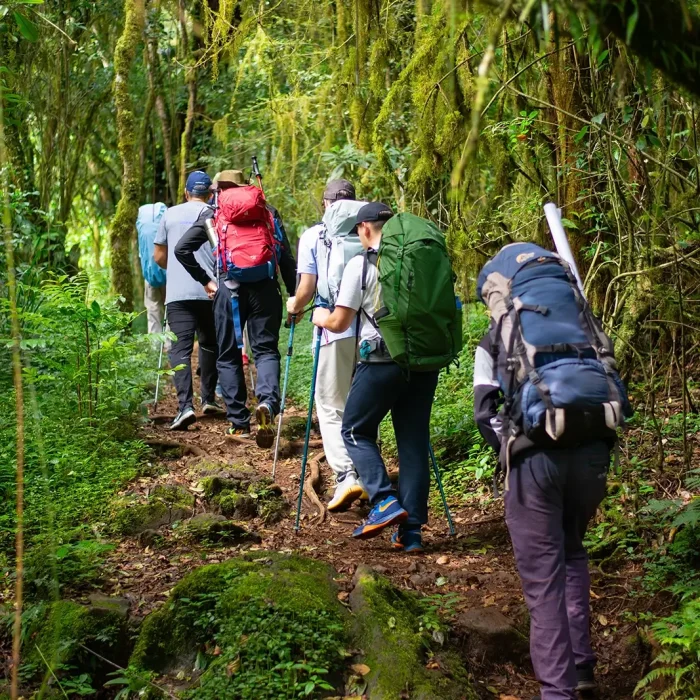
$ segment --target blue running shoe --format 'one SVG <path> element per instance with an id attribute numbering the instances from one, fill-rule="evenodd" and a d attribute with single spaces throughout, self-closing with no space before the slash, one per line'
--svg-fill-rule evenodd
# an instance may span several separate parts
<path id="1" fill-rule="evenodd" d="M 396 497 L 390 495 L 373 507 L 365 523 L 354 530 L 352 536 L 357 539 L 368 539 L 377 536 L 385 527 L 405 521 L 408 516 L 407 510 L 403 509 Z"/>
<path id="2" fill-rule="evenodd" d="M 405 528 L 400 526 L 397 532 L 392 535 L 391 540 L 392 545 L 398 550 L 402 550 L 407 553 L 422 553 L 424 550 L 420 528 Z"/>

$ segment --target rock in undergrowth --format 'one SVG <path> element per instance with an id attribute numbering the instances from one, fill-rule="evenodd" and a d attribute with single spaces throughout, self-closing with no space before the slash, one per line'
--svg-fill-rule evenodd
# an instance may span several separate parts
<path id="1" fill-rule="evenodd" d="M 101 688 L 114 668 L 103 660 L 108 660 L 123 667 L 127 663 L 132 646 L 128 624 L 129 605 L 127 600 L 105 596 L 92 596 L 90 605 L 83 605 L 72 601 L 64 600 L 42 605 L 33 609 L 34 616 L 28 628 L 22 652 L 22 658 L 25 669 L 35 669 L 34 680 L 41 682 L 42 692 L 50 697 L 59 696 L 52 673 L 48 672 L 49 667 L 59 680 L 87 674 L 87 683 L 96 689 Z"/>
<path id="2" fill-rule="evenodd" d="M 257 553 L 220 564 L 202 567 L 189 574 L 175 587 L 168 602 L 145 619 L 130 663 L 133 672 L 167 672 L 189 687 L 182 689 L 185 697 L 199 700 L 240 699 L 272 700 L 281 697 L 318 697 L 323 688 L 332 689 L 342 684 L 348 625 L 348 612 L 338 601 L 331 567 L 320 562 L 274 553 Z M 207 668 L 202 672 L 194 672 L 195 668 Z"/>
<path id="3" fill-rule="evenodd" d="M 415 594 L 397 589 L 386 579 L 367 566 L 359 565 L 355 575 L 355 585 L 350 595 L 350 604 L 354 614 L 353 627 L 354 644 L 362 650 L 361 662 L 370 670 L 364 677 L 370 700 L 400 700 L 409 697 L 413 700 L 474 700 L 478 697 L 471 687 L 469 676 L 456 653 L 448 651 L 429 652 L 426 636 L 420 629 L 420 619 L 424 611 Z"/>
<path id="4" fill-rule="evenodd" d="M 117 534 L 126 535 L 136 535 L 147 530 L 156 530 L 163 525 L 167 525 L 192 515 L 194 504 L 194 496 L 185 488 L 178 485 L 161 485 L 156 487 L 145 501 L 141 496 L 132 495 L 122 496 L 112 502 L 112 527 Z"/>
<path id="5" fill-rule="evenodd" d="M 262 518 L 266 524 L 271 524 L 280 520 L 287 514 L 289 506 L 282 494 L 281 488 L 269 479 L 245 472 L 229 471 L 205 477 L 199 484 L 199 489 L 216 511 L 227 517 L 239 520 L 251 519 L 257 517 Z"/>
<path id="6" fill-rule="evenodd" d="M 222 515 L 207 512 L 196 515 L 185 523 L 182 529 L 186 536 L 196 541 L 224 544 L 259 543 L 262 539 L 255 533 L 251 532 L 241 525 L 230 521 Z"/>
<path id="7" fill-rule="evenodd" d="M 497 663 L 510 661 L 521 663 L 528 654 L 528 641 L 526 636 L 517 628 L 512 620 L 493 607 L 471 609 L 461 614 L 455 622 L 456 632 L 463 638 L 463 642 L 467 655 L 480 661 L 484 659 Z"/>

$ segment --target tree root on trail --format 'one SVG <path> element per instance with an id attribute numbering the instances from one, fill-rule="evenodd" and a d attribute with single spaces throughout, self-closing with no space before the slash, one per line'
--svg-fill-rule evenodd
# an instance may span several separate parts
<path id="1" fill-rule="evenodd" d="M 148 438 L 143 441 L 150 447 L 155 447 L 179 449 L 182 451 L 182 456 L 191 455 L 198 457 L 209 457 L 208 453 L 198 446 L 186 443 L 162 439 L 154 439 Z"/>
<path id="2" fill-rule="evenodd" d="M 205 460 L 213 460 L 208 452 L 196 445 L 163 439 L 148 438 L 143 441 L 150 447 L 171 448 L 181 450 L 181 456 L 191 455 L 185 462 L 185 466 L 191 467 L 197 462 Z"/>
<path id="3" fill-rule="evenodd" d="M 226 434 L 226 439 L 240 445 L 247 447 L 257 447 L 255 440 L 251 438 L 246 438 L 236 435 L 232 435 Z"/>
<path id="4" fill-rule="evenodd" d="M 171 423 L 175 420 L 176 416 L 158 414 L 149 416 L 149 421 L 155 425 L 161 425 Z M 216 413 L 197 416 L 197 422 L 207 422 L 221 419 L 226 415 L 224 411 L 221 411 Z"/>
<path id="5" fill-rule="evenodd" d="M 318 495 L 320 491 L 322 478 L 320 468 L 320 463 L 325 457 L 325 453 L 321 452 L 318 456 L 314 457 L 309 463 L 309 476 L 305 481 L 303 488 L 304 493 L 312 504 L 318 509 L 318 514 L 314 516 L 312 524 L 317 525 L 325 521 L 327 514 L 327 509 L 324 503 L 320 499 Z"/>

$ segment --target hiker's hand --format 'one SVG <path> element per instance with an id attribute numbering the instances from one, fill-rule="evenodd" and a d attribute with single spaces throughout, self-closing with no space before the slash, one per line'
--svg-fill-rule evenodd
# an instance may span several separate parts
<path id="1" fill-rule="evenodd" d="M 293 320 L 296 326 L 302 319 L 304 315 L 304 311 L 294 314 L 288 313 L 285 325 L 286 328 L 290 328 Z"/>
<path id="2" fill-rule="evenodd" d="M 218 285 L 213 281 L 209 281 L 204 288 L 209 298 L 213 299 L 218 289 Z"/>
<path id="3" fill-rule="evenodd" d="M 325 328 L 325 323 L 330 316 L 331 312 L 328 308 L 318 307 L 314 309 L 312 317 L 312 321 L 317 327 L 321 328 Z"/>
<path id="4" fill-rule="evenodd" d="M 287 299 L 286 306 L 287 312 L 290 317 L 294 315 L 297 315 L 304 310 L 302 309 L 297 309 L 296 302 L 296 297 L 292 296 Z"/>

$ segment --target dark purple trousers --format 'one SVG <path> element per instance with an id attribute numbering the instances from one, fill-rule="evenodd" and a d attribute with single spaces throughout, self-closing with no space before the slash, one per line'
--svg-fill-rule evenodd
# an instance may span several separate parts
<path id="1" fill-rule="evenodd" d="M 508 490 L 505 494 L 506 521 L 513 544 L 516 562 L 530 616 L 530 652 L 535 674 L 541 684 L 541 700 L 576 700 L 576 665 L 595 664 L 596 658 L 591 647 L 589 626 L 590 608 L 590 582 L 587 554 L 582 543 L 588 524 L 605 495 L 610 455 L 608 446 L 602 442 L 595 442 L 574 449 L 558 450 L 529 450 L 513 457 Z"/>

